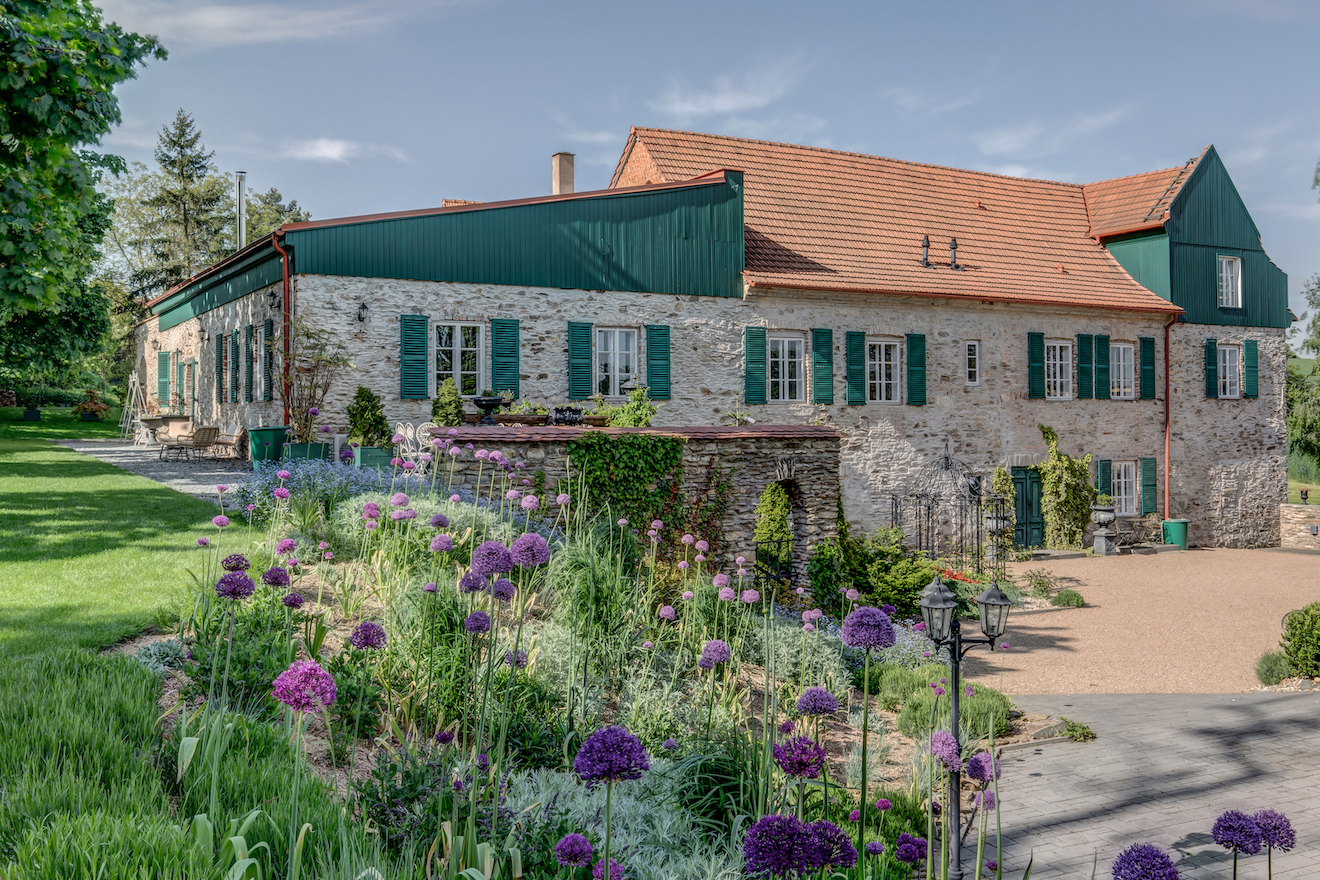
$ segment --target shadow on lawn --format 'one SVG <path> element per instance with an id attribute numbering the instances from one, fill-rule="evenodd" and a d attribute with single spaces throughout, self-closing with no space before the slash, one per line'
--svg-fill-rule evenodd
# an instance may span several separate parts
<path id="1" fill-rule="evenodd" d="M 101 649 L 137 635 L 150 620 L 149 614 L 141 609 L 124 613 L 99 612 L 82 605 L 65 603 L 39 606 L 0 606 L 0 656 L 8 660 L 31 658 L 46 652 L 54 645 L 62 648 L 72 646 L 88 649 Z"/>

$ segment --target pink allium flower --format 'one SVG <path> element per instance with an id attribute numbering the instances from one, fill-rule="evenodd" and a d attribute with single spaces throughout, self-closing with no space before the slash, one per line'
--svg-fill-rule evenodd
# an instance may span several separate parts
<path id="1" fill-rule="evenodd" d="M 657 531 L 655 529 L 651 529 L 647 531 L 647 535 L 653 539 L 656 539 L 658 535 Z"/>
<path id="2" fill-rule="evenodd" d="M 681 597 L 683 601 L 692 601 L 694 598 L 694 594 L 691 590 L 683 592 Z"/>
<path id="3" fill-rule="evenodd" d="M 860 814 L 860 810 L 854 809 L 849 814 L 849 821 L 854 822 L 859 822 L 861 817 Z"/>
<path id="4" fill-rule="evenodd" d="M 912 630 L 918 632 L 924 631 L 926 627 L 924 622 L 918 622 L 912 626 Z"/>
<path id="5" fill-rule="evenodd" d="M 747 571 L 740 567 L 737 571 L 737 576 L 741 578 L 747 576 Z"/>
<path id="6" fill-rule="evenodd" d="M 533 510 L 539 508 L 539 502 L 536 496 L 532 495 L 526 495 L 521 502 L 521 507 L 526 510 Z"/>
<path id="7" fill-rule="evenodd" d="M 740 600 L 744 603 L 749 604 L 753 604 L 760 601 L 760 594 L 754 589 L 743 590 L 740 596 Z"/>
<path id="8" fill-rule="evenodd" d="M 391 441 L 394 444 L 398 444 L 403 443 L 405 439 L 404 435 L 400 433 L 397 433 L 392 436 Z"/>
<path id="9" fill-rule="evenodd" d="M 329 551 L 325 551 L 323 554 L 323 559 L 327 561 L 332 560 L 334 556 L 333 552 Z"/>
<path id="10" fill-rule="evenodd" d="M 287 500 L 290 496 L 290 490 L 285 487 L 281 486 L 273 489 L 273 497 L 280 500 Z"/>
<path id="11" fill-rule="evenodd" d="M 225 485 L 217 485 L 217 491 L 222 494 L 228 491 L 228 487 Z"/>
<path id="12" fill-rule="evenodd" d="M 402 466 L 405 471 L 410 471 L 416 468 L 416 463 L 409 461 L 404 461 Z"/>
<path id="13" fill-rule="evenodd" d="M 511 501 L 515 501 L 522 497 L 521 493 L 516 489 L 509 489 L 506 493 L 506 498 Z"/>
<path id="14" fill-rule="evenodd" d="M 717 588 L 723 588 L 728 586 L 729 582 L 728 576 L 722 573 L 717 573 L 712 579 L 712 584 Z"/>
<path id="15" fill-rule="evenodd" d="M 378 522 L 375 520 L 367 520 L 365 523 L 365 528 L 368 530 L 374 530 L 378 528 Z"/>
<path id="16" fill-rule="evenodd" d="M 397 467 L 401 465 L 403 461 L 400 457 L 393 457 L 390 462 L 393 467 Z"/>
<path id="17" fill-rule="evenodd" d="M 803 632 L 810 633 L 815 631 L 815 626 L 810 622 L 808 622 L 803 625 Z"/>
<path id="18" fill-rule="evenodd" d="M 642 643 L 642 647 L 645 649 L 649 649 L 653 647 L 653 643 L 648 640 Z"/>
<path id="19" fill-rule="evenodd" d="M 679 561 L 677 565 L 680 570 L 686 571 L 689 567 L 689 562 L 685 561 Z"/>
<path id="20" fill-rule="evenodd" d="M 407 495 L 403 493 L 395 493 L 390 498 L 390 504 L 395 507 L 403 507 L 407 505 L 409 501 L 409 499 Z"/>
<path id="21" fill-rule="evenodd" d="M 275 549 L 276 554 L 280 556 L 285 556 L 297 547 L 297 540 L 290 538 L 286 538 L 277 542 Z"/>
<path id="22" fill-rule="evenodd" d="M 461 447 L 456 446 L 452 446 L 447 450 L 447 454 L 452 457 L 455 457 L 461 455 L 462 451 Z"/>
<path id="23" fill-rule="evenodd" d="M 559 505 L 567 505 L 570 499 L 569 495 L 565 493 L 560 493 L 556 498 L 556 503 Z"/>
<path id="24" fill-rule="evenodd" d="M 658 614 L 662 619 L 673 621 L 676 619 L 676 614 L 675 610 L 672 606 L 667 605 L 660 607 Z"/>
<path id="25" fill-rule="evenodd" d="M 475 458 L 482 461 L 487 460 L 490 456 L 490 452 L 484 449 L 480 449 L 475 451 Z"/>
<path id="26" fill-rule="evenodd" d="M 855 589 L 848 589 L 845 594 L 845 597 L 850 601 L 857 601 L 860 597 L 860 593 Z"/>
<path id="27" fill-rule="evenodd" d="M 423 452 L 424 453 L 419 453 L 418 458 L 423 462 L 431 462 L 432 458 L 431 454 Z"/>
<path id="28" fill-rule="evenodd" d="M 229 517 L 222 515 L 218 515 L 212 519 L 213 525 L 220 529 L 227 527 L 230 523 Z"/>
<path id="29" fill-rule="evenodd" d="M 744 556 L 738 556 L 735 560 L 736 565 L 740 567 L 744 566 L 746 561 Z"/>
<path id="30" fill-rule="evenodd" d="M 250 512 L 255 510 L 257 505 L 253 504 L 248 504 L 245 509 L 245 510 Z"/>
<path id="31" fill-rule="evenodd" d="M 652 521 L 650 525 L 651 529 L 660 530 L 663 528 L 663 522 L 657 519 Z"/>
<path id="32" fill-rule="evenodd" d="M 736 597 L 736 591 L 731 587 L 726 587 L 719 589 L 718 598 L 722 601 L 733 601 Z"/>
<path id="33" fill-rule="evenodd" d="M 694 561 L 698 563 L 703 563 L 707 558 L 703 555 L 699 553 L 694 557 Z"/>
<path id="34" fill-rule="evenodd" d="M 626 527 L 628 524 L 628 520 L 625 518 L 620 518 L 617 523 L 619 527 Z"/>
<path id="35" fill-rule="evenodd" d="M 704 540 L 697 540 L 695 543 L 695 549 L 703 554 L 709 550 L 709 544 Z"/>
<path id="36" fill-rule="evenodd" d="M 312 660 L 297 660 L 274 680 L 272 694 L 281 703 L 298 712 L 309 713 L 320 711 L 335 701 L 337 691 L 333 677 Z"/>
<path id="37" fill-rule="evenodd" d="M 205 537 L 197 538 L 197 545 L 200 547 L 206 547 L 209 543 L 209 538 Z"/>
<path id="38" fill-rule="evenodd" d="M 323 551 L 329 549 L 330 547 L 329 543 L 323 541 L 318 544 L 318 549 Z"/>
<path id="39" fill-rule="evenodd" d="M 694 544 L 695 540 L 694 536 L 690 534 L 684 534 L 681 538 L 681 542 L 685 545 L 690 545 Z"/>
<path id="40" fill-rule="evenodd" d="M 455 503 L 456 504 L 461 502 L 461 497 L 457 494 L 452 494 L 449 499 L 451 503 Z"/>
<path id="41" fill-rule="evenodd" d="M 288 480 L 291 476 L 290 472 L 286 470 L 281 470 L 277 472 L 277 477 L 281 480 Z"/>
<path id="42" fill-rule="evenodd" d="M 805 587 L 799 587 L 794 591 L 798 595 L 804 595 L 805 591 Z"/>
<path id="43" fill-rule="evenodd" d="M 1007 651 L 1010 650 L 1010 645 L 1006 641 L 1000 645 L 1001 650 Z"/>

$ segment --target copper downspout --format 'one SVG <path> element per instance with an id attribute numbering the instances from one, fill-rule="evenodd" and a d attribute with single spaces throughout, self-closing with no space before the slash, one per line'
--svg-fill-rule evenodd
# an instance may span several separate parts
<path id="1" fill-rule="evenodd" d="M 278 230 L 272 234 L 272 245 L 282 258 L 283 306 L 282 323 L 283 351 L 281 380 L 282 384 L 283 418 L 285 426 L 290 424 L 290 414 L 288 402 L 290 387 L 289 360 L 291 353 L 290 328 L 291 300 L 290 264 L 288 252 L 280 245 L 279 238 L 280 234 Z M 1166 427 L 1167 425 L 1167 404 L 1166 406 Z M 1167 459 L 1167 439 L 1166 441 L 1166 461 Z M 1166 342 L 1166 360 L 1167 358 L 1167 340 Z M 1166 366 L 1166 384 L 1167 382 L 1167 364 Z"/>
<path id="2" fill-rule="evenodd" d="M 1165 521 L 1171 518 L 1169 506 L 1170 452 L 1171 404 L 1170 397 L 1170 349 L 1171 329 L 1178 320 L 1177 315 L 1164 326 L 1164 470 L 1163 503 Z"/>

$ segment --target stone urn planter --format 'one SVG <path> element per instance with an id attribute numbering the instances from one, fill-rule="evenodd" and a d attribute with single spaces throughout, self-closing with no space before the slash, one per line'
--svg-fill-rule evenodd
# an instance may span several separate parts
<path id="1" fill-rule="evenodd" d="M 1093 550 L 1096 555 L 1103 556 L 1115 555 L 1118 551 L 1116 542 L 1117 534 L 1111 527 L 1115 520 L 1115 508 L 1114 504 L 1104 505 L 1092 504 L 1091 520 L 1097 527 L 1093 535 Z"/>
<path id="2" fill-rule="evenodd" d="M 1093 504 L 1091 507 L 1092 513 L 1090 518 L 1092 522 L 1098 526 L 1104 527 L 1108 527 L 1116 520 L 1115 508 L 1114 504 L 1104 505 Z"/>
<path id="3" fill-rule="evenodd" d="M 482 410 L 482 416 L 477 424 L 484 425 L 494 425 L 498 424 L 492 414 L 501 406 L 505 403 L 504 398 L 499 396 L 485 397 L 472 397 L 472 403 Z"/>

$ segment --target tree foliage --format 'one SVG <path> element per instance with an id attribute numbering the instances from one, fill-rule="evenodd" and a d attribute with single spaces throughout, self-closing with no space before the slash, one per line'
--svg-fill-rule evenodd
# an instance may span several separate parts
<path id="1" fill-rule="evenodd" d="M 271 233 L 282 225 L 307 221 L 311 219 L 311 213 L 299 207 L 296 200 L 291 200 L 286 204 L 278 189 L 272 187 L 264 193 L 245 195 L 246 241 L 250 243 Z"/>
<path id="2" fill-rule="evenodd" d="M 64 296 L 81 296 L 72 292 L 87 272 L 86 215 L 97 212 L 97 167 L 119 161 L 85 152 L 121 120 L 114 86 L 134 76 L 136 67 L 151 57 L 165 59 L 165 51 L 154 38 L 135 35 L 102 20 L 101 13 L 86 0 L 0 0 L 0 58 L 4 58 L 0 83 L 0 302 L 9 312 L 56 306 Z"/>

